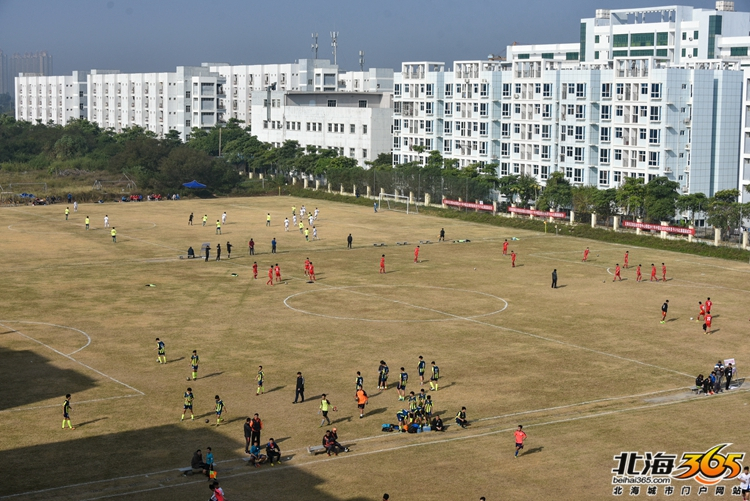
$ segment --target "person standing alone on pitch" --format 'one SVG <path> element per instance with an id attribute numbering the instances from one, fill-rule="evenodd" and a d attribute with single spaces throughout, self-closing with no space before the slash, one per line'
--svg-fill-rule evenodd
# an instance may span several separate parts
<path id="1" fill-rule="evenodd" d="M 705 303 L 705 308 L 706 314 L 711 314 L 712 306 L 713 304 L 710 297 L 708 297 Z"/>
<path id="2" fill-rule="evenodd" d="M 553 269 L 552 276 L 552 283 L 551 288 L 557 288 L 557 273 L 556 269 Z"/>
<path id="3" fill-rule="evenodd" d="M 216 227 L 215 234 L 219 235 L 223 234 L 221 232 L 221 223 L 218 219 L 216 222 Z"/>
<path id="4" fill-rule="evenodd" d="M 271 252 L 272 254 L 276 254 L 277 252 L 277 243 L 275 237 L 274 237 L 271 242 L 272 247 Z"/>
<path id="5" fill-rule="evenodd" d="M 205 228 L 207 221 L 208 217 L 205 213 L 202 219 L 202 226 L 204 226 Z"/>
<path id="6" fill-rule="evenodd" d="M 66 206 L 65 213 L 65 219 L 68 220 L 70 212 L 69 208 L 67 207 Z"/>
<path id="7" fill-rule="evenodd" d="M 662 281 L 666 282 L 667 281 L 666 276 L 667 271 L 665 263 L 662 263 Z"/>
<path id="8" fill-rule="evenodd" d="M 193 224 L 194 213 L 193 215 L 192 211 L 189 216 L 189 220 L 188 224 L 192 226 Z"/>
<path id="9" fill-rule="evenodd" d="M 165 343 L 162 341 L 157 337 L 155 340 L 157 344 L 157 348 L 156 348 L 158 356 L 157 361 L 161 364 L 165 364 L 167 363 L 165 351 Z"/>
<path id="10" fill-rule="evenodd" d="M 350 233 L 347 238 L 347 249 L 352 249 L 352 246 L 353 238 L 351 234 L 352 233 Z"/>
<path id="11" fill-rule="evenodd" d="M 419 359 L 418 366 L 418 372 L 420 380 L 420 386 L 424 386 L 424 380 L 425 368 L 426 364 L 423 358 L 423 356 L 419 356 L 418 359 Z"/>
<path id="12" fill-rule="evenodd" d="M 636 270 L 636 280 L 637 282 L 641 282 L 642 281 L 641 264 L 638 264 Z"/>
<path id="13" fill-rule="evenodd" d="M 331 407 L 331 403 L 327 398 L 327 394 L 322 394 L 321 402 L 319 408 L 319 413 L 322 413 L 322 419 L 319 427 L 322 427 L 324 423 L 331 424 L 331 422 L 328 417 L 328 413 Z"/>
<path id="14" fill-rule="evenodd" d="M 380 269 L 379 273 L 384 274 L 386 273 L 385 268 L 385 256 L 384 253 L 381 257 L 380 262 Z"/>
<path id="15" fill-rule="evenodd" d="M 71 394 L 66 394 L 65 399 L 63 405 L 63 413 L 62 428 L 64 431 L 66 423 L 71 430 L 75 429 L 75 427 L 72 427 L 70 417 L 70 412 L 72 408 L 70 404 Z"/>
<path id="16" fill-rule="evenodd" d="M 109 219 L 108 215 L 105 215 L 104 218 L 104 228 L 106 228 L 110 227 L 109 223 Z"/>
<path id="17" fill-rule="evenodd" d="M 613 282 L 614 282 L 619 279 L 621 282 L 622 280 L 621 275 L 621 271 L 619 263 L 615 265 L 616 266 L 613 278 Z"/>
<path id="18" fill-rule="evenodd" d="M 517 458 L 520 450 L 524 448 L 524 442 L 527 437 L 526 433 L 523 430 L 523 426 L 519 424 L 517 429 L 514 433 L 515 441 L 515 452 L 514 457 Z"/>
<path id="19" fill-rule="evenodd" d="M 439 235 L 439 241 L 445 241 L 445 232 L 444 228 L 441 228 Z"/>
<path id="20" fill-rule="evenodd" d="M 248 244 L 249 251 L 249 255 L 253 255 L 255 254 L 254 250 L 255 244 L 253 239 L 251 238 Z"/>
<path id="21" fill-rule="evenodd" d="M 256 396 L 258 396 L 264 393 L 264 372 L 262 366 L 259 366 L 256 378 L 257 382 L 257 385 Z"/>
<path id="22" fill-rule="evenodd" d="M 669 304 L 669 300 L 665 300 L 661 308 L 662 315 L 661 324 L 664 324 L 668 310 Z"/>
<path id="23" fill-rule="evenodd" d="M 280 268 L 277 262 L 274 269 L 276 282 L 281 282 L 281 277 Z"/>
<path id="24" fill-rule="evenodd" d="M 113 243 L 117 243 L 116 240 L 116 234 L 117 236 L 116 228 L 114 227 L 112 227 L 111 231 L 111 235 Z"/>
<path id="25" fill-rule="evenodd" d="M 415 248 L 414 253 L 414 263 L 418 263 L 419 261 L 418 262 L 420 247 L 419 245 Z"/>
<path id="26" fill-rule="evenodd" d="M 516 257 L 516 253 L 515 252 L 511 250 L 511 255 L 512 267 L 515 268 Z"/>
<path id="27" fill-rule="evenodd" d="M 624 257 L 624 264 L 623 266 L 625 269 L 629 268 L 629 251 L 626 251 Z"/>
<path id="28" fill-rule="evenodd" d="M 364 409 L 368 401 L 368 397 L 366 393 L 363 388 L 359 388 L 356 393 L 355 399 L 357 403 L 360 414 L 360 419 L 364 418 Z"/>
<path id="29" fill-rule="evenodd" d="M 197 378 L 198 371 L 199 365 L 199 357 L 196 350 L 193 350 L 191 357 L 190 363 L 192 371 L 192 379 L 194 382 Z"/>
<path id="30" fill-rule="evenodd" d="M 293 403 L 294 404 L 298 403 L 298 399 L 301 399 L 301 402 L 304 402 L 304 389 L 305 381 L 303 376 L 301 372 L 298 372 L 297 374 L 295 392 L 295 399 Z"/>
<path id="31" fill-rule="evenodd" d="M 502 255 L 507 255 L 508 247 L 508 242 L 506 238 L 505 241 L 503 243 L 503 248 Z"/>
<path id="32" fill-rule="evenodd" d="M 88 230 L 89 230 L 90 226 L 90 220 L 89 216 L 86 216 L 85 221 L 85 229 Z"/>
<path id="33" fill-rule="evenodd" d="M 584 253 L 582 261 L 585 262 L 586 262 L 590 251 L 588 246 L 584 251 Z"/>
<path id="34" fill-rule="evenodd" d="M 230 259 L 231 257 L 231 250 L 232 246 L 228 240 L 226 244 L 227 255 L 227 259 Z"/>

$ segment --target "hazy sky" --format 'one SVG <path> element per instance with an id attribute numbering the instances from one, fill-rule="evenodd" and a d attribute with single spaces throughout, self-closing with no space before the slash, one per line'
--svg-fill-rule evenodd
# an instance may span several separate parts
<path id="1" fill-rule="evenodd" d="M 657 2 L 629 0 L 526 0 L 514 2 L 491 0 L 382 0 L 373 2 L 332 0 L 113 0 L 0 0 L 0 49 L 7 53 L 47 50 L 54 56 L 54 74 L 66 74 L 75 69 L 117 69 L 128 72 L 173 71 L 177 65 L 197 65 L 205 61 L 239 64 L 284 63 L 311 56 L 311 32 L 319 32 L 319 58 L 332 58 L 329 31 L 339 31 L 339 65 L 344 69 L 358 69 L 358 50 L 365 50 L 365 67 L 399 67 L 402 61 L 445 61 L 486 58 L 489 53 L 504 54 L 506 46 L 511 44 L 579 42 L 579 19 L 594 16 L 596 8 L 625 8 L 661 5 Z M 750 0 L 735 0 L 736 10 L 750 10 Z M 699 0 L 694 7 L 714 8 L 714 0 Z"/>

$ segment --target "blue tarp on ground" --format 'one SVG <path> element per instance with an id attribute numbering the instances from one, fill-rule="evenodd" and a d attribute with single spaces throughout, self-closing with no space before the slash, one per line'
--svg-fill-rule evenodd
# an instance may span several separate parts
<path id="1" fill-rule="evenodd" d="M 205 185 L 200 183 L 195 180 L 192 181 L 188 183 L 184 183 L 183 186 L 189 188 L 204 188 L 207 186 Z"/>

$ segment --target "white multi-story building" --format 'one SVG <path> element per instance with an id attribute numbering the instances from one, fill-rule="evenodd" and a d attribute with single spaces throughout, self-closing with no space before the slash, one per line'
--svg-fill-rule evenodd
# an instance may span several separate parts
<path id="1" fill-rule="evenodd" d="M 341 72 L 339 68 L 328 60 L 318 59 L 302 59 L 295 63 L 255 65 L 231 65 L 223 63 L 203 63 L 204 67 L 224 78 L 226 82 L 226 102 L 227 118 L 233 118 L 250 125 L 253 121 L 251 116 L 252 104 L 252 93 L 256 91 L 266 91 L 270 86 L 279 91 L 322 92 L 391 92 L 393 83 L 393 70 L 388 68 L 372 68 L 367 71 L 350 72 Z"/>
<path id="2" fill-rule="evenodd" d="M 361 166 L 366 166 L 365 162 L 374 160 L 380 153 L 388 153 L 391 149 L 391 132 L 392 94 L 381 92 L 324 92 L 282 91 L 252 91 L 252 133 L 261 141 L 278 146 L 289 140 L 297 141 L 302 147 L 313 146 L 323 149 L 334 149 L 341 155 L 356 159 Z"/>
<path id="3" fill-rule="evenodd" d="M 183 139 L 187 139 L 193 127 L 210 128 L 224 121 L 224 79 L 207 68 L 199 67 L 177 67 L 176 72 L 152 73 L 120 73 L 116 71 L 92 70 L 88 77 L 88 120 L 104 128 L 113 128 L 117 133 L 129 127 L 137 125 L 153 132 L 160 138 L 175 129 Z"/>
<path id="4" fill-rule="evenodd" d="M 15 99 L 16 119 L 32 122 L 51 123 L 63 125 L 74 119 L 86 118 L 88 110 L 87 93 L 87 72 L 74 71 L 70 76 L 43 76 L 39 74 L 29 74 L 21 73 L 15 80 Z"/>

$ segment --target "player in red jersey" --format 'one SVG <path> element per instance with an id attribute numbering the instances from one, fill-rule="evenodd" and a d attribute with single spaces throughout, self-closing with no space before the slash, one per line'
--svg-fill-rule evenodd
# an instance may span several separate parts
<path id="1" fill-rule="evenodd" d="M 625 268 L 629 268 L 629 251 L 626 251 L 624 257 L 624 263 L 623 267 Z"/>
<path id="2" fill-rule="evenodd" d="M 712 315 L 708 312 L 705 317 L 705 321 L 703 325 L 703 329 L 706 334 L 710 334 L 711 332 Z"/>
<path id="3" fill-rule="evenodd" d="M 701 318 L 706 316 L 706 309 L 705 305 L 701 302 L 699 300 L 699 313 L 696 319 L 697 322 L 699 322 Z"/>
<path id="4" fill-rule="evenodd" d="M 713 304 L 710 298 L 711 297 L 708 297 L 705 303 L 706 311 L 707 315 L 711 313 L 712 305 Z"/>
<path id="5" fill-rule="evenodd" d="M 522 430 L 523 426 L 519 424 L 517 429 L 514 433 L 515 441 L 515 452 L 514 457 L 517 458 L 520 450 L 524 448 L 524 442 L 528 435 Z"/>
<path id="6" fill-rule="evenodd" d="M 585 262 L 586 262 L 590 251 L 589 252 L 589 248 L 587 247 L 584 252 L 582 261 Z"/>
<path id="7" fill-rule="evenodd" d="M 666 276 L 666 267 L 664 263 L 662 263 L 662 281 L 667 281 Z"/>
<path id="8" fill-rule="evenodd" d="M 419 244 L 415 249 L 414 252 L 414 263 L 418 263 L 418 259 L 420 248 Z"/>
<path id="9" fill-rule="evenodd" d="M 652 267 L 650 281 L 658 281 L 658 279 L 656 277 L 656 268 L 654 264 L 652 262 Z"/>
<path id="10" fill-rule="evenodd" d="M 639 263 L 636 270 L 636 281 L 638 282 L 642 281 L 641 265 Z"/>
<path id="11" fill-rule="evenodd" d="M 304 268 L 305 266 L 305 276 L 308 276 L 309 274 L 310 261 L 309 258 L 306 258 Z"/>
<path id="12" fill-rule="evenodd" d="M 274 267 L 272 266 L 270 266 L 268 273 L 268 280 L 266 284 L 266 285 L 270 285 L 273 286 L 273 281 Z"/>
<path id="13" fill-rule="evenodd" d="M 385 268 L 385 256 L 384 253 L 381 257 L 380 264 L 380 269 L 379 273 L 383 274 L 386 273 Z"/>
<path id="14" fill-rule="evenodd" d="M 502 254 L 505 255 L 507 255 L 508 247 L 508 242 L 506 238 L 503 244 L 503 250 Z"/>
<path id="15" fill-rule="evenodd" d="M 275 272 L 276 282 L 280 282 L 281 281 L 281 277 L 280 268 L 278 264 L 278 262 L 275 266 Z"/>
<path id="16" fill-rule="evenodd" d="M 309 272 L 309 276 L 310 280 L 314 281 L 316 280 L 315 275 L 314 267 L 312 261 L 311 263 L 310 261 L 308 270 Z"/>
<path id="17" fill-rule="evenodd" d="M 512 267 L 515 267 L 516 256 L 515 252 L 511 250 L 511 255 Z"/>
<path id="18" fill-rule="evenodd" d="M 257 279 L 258 269 L 257 262 L 254 262 L 253 265 L 252 270 L 253 268 L 253 278 L 256 279 Z"/>
<path id="19" fill-rule="evenodd" d="M 618 278 L 621 282 L 622 280 L 621 275 L 621 271 L 619 263 L 615 265 L 616 266 L 613 279 L 613 282 L 617 280 Z"/>

